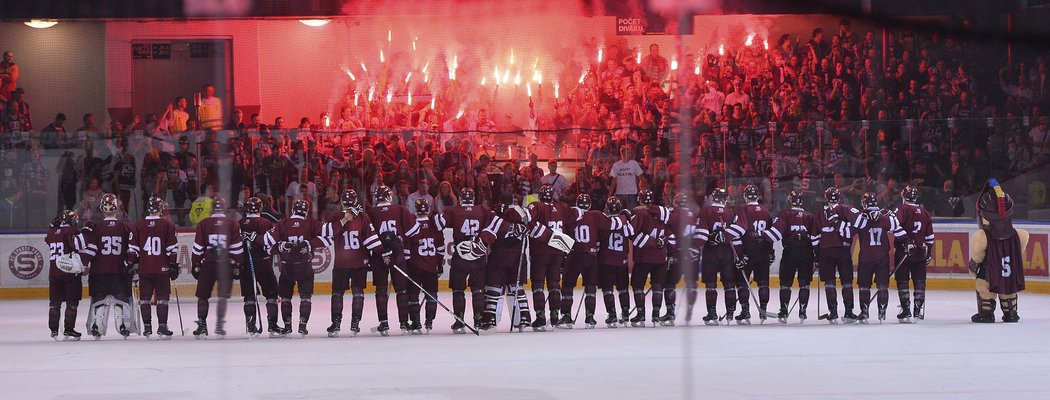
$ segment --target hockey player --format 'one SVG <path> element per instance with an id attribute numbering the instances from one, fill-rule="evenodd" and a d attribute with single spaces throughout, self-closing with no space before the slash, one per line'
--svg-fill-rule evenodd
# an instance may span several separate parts
<path id="1" fill-rule="evenodd" d="M 637 312 L 630 322 L 633 327 L 645 327 L 645 286 L 647 278 L 652 292 L 652 307 L 651 322 L 655 325 L 661 321 L 660 309 L 663 303 L 663 286 L 666 280 L 668 258 L 667 253 L 667 241 L 671 233 L 668 228 L 670 209 L 655 204 L 655 198 L 651 190 L 645 189 L 638 193 L 638 205 L 632 210 L 631 225 L 635 234 L 632 241 L 634 246 L 633 258 L 634 264 L 631 274 L 631 287 L 634 295 Z"/>
<path id="2" fill-rule="evenodd" d="M 859 216 L 859 211 L 841 203 L 841 195 L 836 187 L 829 187 L 825 192 L 826 203 L 821 214 L 816 218 L 813 241 L 815 249 L 820 279 L 824 284 L 829 312 L 819 318 L 828 320 L 832 324 L 839 324 L 837 293 L 835 278 L 837 273 L 842 287 L 842 297 L 845 310 L 842 322 L 849 324 L 855 323 L 857 318 L 854 313 L 853 280 L 853 268 L 850 250 L 854 232 L 853 223 Z"/>
<path id="3" fill-rule="evenodd" d="M 47 233 L 45 240 L 49 248 L 49 307 L 48 322 L 52 339 L 58 340 L 62 304 L 65 303 L 65 321 L 63 333 L 64 340 L 76 341 L 80 340 L 81 334 L 74 329 L 78 308 L 82 295 L 82 278 L 83 266 L 78 253 L 87 250 L 84 238 L 77 226 L 78 217 L 73 211 L 65 210 L 58 214 Z"/>
<path id="4" fill-rule="evenodd" d="M 197 328 L 192 334 L 199 340 L 208 337 L 207 320 L 209 309 L 209 300 L 213 290 L 217 286 L 216 323 L 214 333 L 221 338 L 227 335 L 224 326 L 228 300 L 231 293 L 233 279 L 239 279 L 244 256 L 239 223 L 232 218 L 226 216 L 227 200 L 221 196 L 214 196 L 212 200 L 212 214 L 198 223 L 196 228 L 192 256 L 192 275 L 197 281 L 196 294 L 197 300 Z"/>
<path id="5" fill-rule="evenodd" d="M 743 269 L 743 274 L 738 284 L 738 294 L 740 305 L 745 314 L 749 314 L 749 296 L 745 295 L 750 289 L 750 280 L 752 276 L 758 285 L 758 316 L 763 322 L 767 317 L 767 307 L 770 295 L 769 285 L 770 267 L 775 258 L 772 243 L 763 233 L 772 225 L 772 218 L 770 212 L 764 207 L 759 204 L 760 192 L 757 186 L 748 184 L 744 190 L 743 197 L 745 204 L 737 207 L 735 211 L 735 224 L 745 229 L 743 239 L 743 253 L 748 260 Z"/>
<path id="6" fill-rule="evenodd" d="M 437 229 L 430 217 L 431 211 L 431 203 L 425 198 L 421 197 L 415 201 L 416 221 L 419 225 L 416 235 L 408 238 L 405 244 L 404 252 L 408 268 L 409 277 L 420 285 L 425 291 L 425 322 L 420 323 L 420 301 L 421 289 L 415 285 L 410 285 L 408 291 L 409 314 L 411 322 L 408 330 L 414 334 L 420 334 L 424 328 L 429 333 L 433 328 L 433 321 L 436 316 L 437 304 L 438 278 L 443 271 L 445 242 L 443 232 Z"/>
<path id="7" fill-rule="evenodd" d="M 311 311 L 314 282 L 314 273 L 312 267 L 313 249 L 320 245 L 321 222 L 307 217 L 310 211 L 310 203 L 304 199 L 298 199 L 293 203 L 291 216 L 283 219 L 272 228 L 264 237 L 264 244 L 267 252 L 273 255 L 279 254 L 281 259 L 281 274 L 278 281 L 278 293 L 281 300 L 281 313 L 284 324 L 282 335 L 287 337 L 292 331 L 292 296 L 297 286 L 300 299 L 300 307 L 298 333 L 304 337 L 308 334 L 307 326 Z"/>
<path id="8" fill-rule="evenodd" d="M 161 217 L 167 208 L 165 202 L 157 197 L 151 197 L 146 204 L 147 216 L 136 224 L 130 237 L 128 266 L 131 274 L 138 273 L 140 288 L 139 308 L 143 323 L 143 335 L 149 337 L 152 331 L 150 299 L 156 298 L 156 309 L 159 325 L 157 333 L 161 340 L 171 339 L 172 334 L 167 325 L 171 284 L 181 273 L 177 258 L 178 245 L 175 226 L 169 219 Z"/>
<path id="9" fill-rule="evenodd" d="M 716 188 L 711 194 L 711 204 L 701 208 L 695 225 L 694 244 L 699 253 L 700 263 L 700 280 L 704 282 L 707 313 L 702 319 L 706 325 L 717 325 L 720 320 L 717 314 L 717 281 L 721 279 L 726 310 L 725 318 L 730 319 L 734 317 L 737 300 L 737 296 L 747 296 L 746 292 L 738 295 L 736 283 L 740 278 L 740 271 L 735 270 L 747 263 L 744 258 L 736 259 L 735 254 L 740 254 L 732 247 L 741 245 L 741 238 L 744 229 L 734 224 L 732 212 L 726 207 L 728 192 L 722 188 Z M 690 290 L 688 295 L 689 311 L 688 320 L 696 300 L 696 277 L 685 277 Z M 750 324 L 750 312 L 745 308 L 736 318 L 737 324 Z"/>
<path id="10" fill-rule="evenodd" d="M 877 299 L 878 319 L 880 323 L 885 319 L 888 300 L 890 234 L 897 240 L 906 235 L 894 213 L 882 210 L 879 206 L 876 195 L 870 192 L 862 194 L 861 201 L 862 213 L 854 226 L 857 230 L 859 249 L 857 272 L 860 297 L 860 312 L 858 318 L 858 322 L 866 324 L 869 318 L 869 308 L 871 300 L 870 291 L 873 280 L 877 288 Z"/>
<path id="11" fill-rule="evenodd" d="M 611 224 L 598 227 L 597 234 L 600 239 L 598 256 L 599 268 L 599 285 L 603 293 L 603 298 L 608 315 L 605 321 L 606 327 L 613 328 L 627 323 L 630 311 L 630 295 L 628 266 L 627 262 L 630 242 L 629 238 L 634 236 L 633 228 L 625 216 L 621 214 L 623 210 L 620 198 L 610 195 L 606 202 L 605 213 Z M 617 292 L 620 304 L 620 318 L 617 318 L 616 307 L 616 299 L 613 293 L 614 288 Z"/>
<path id="12" fill-rule="evenodd" d="M 408 285 L 407 278 L 393 266 L 399 267 L 403 272 L 406 268 L 403 252 L 405 237 L 414 235 L 417 230 L 415 218 L 406 206 L 392 204 L 392 193 L 389 187 L 382 185 L 376 188 L 374 195 L 375 206 L 368 210 L 369 217 L 385 249 L 392 253 L 385 255 L 375 252 L 371 259 L 373 285 L 375 286 L 375 298 L 379 324 L 373 331 L 385 336 L 389 330 L 388 311 L 389 286 L 391 282 L 395 290 L 400 329 L 404 332 L 408 330 Z"/>
<path id="13" fill-rule="evenodd" d="M 503 220 L 488 257 L 485 278 L 486 289 L 485 320 L 496 321 L 499 305 L 500 297 L 506 287 L 511 308 L 512 324 L 520 331 L 531 325 L 531 315 L 524 286 L 527 276 L 525 248 L 526 226 L 529 221 L 528 213 L 521 207 L 515 204 L 515 196 L 509 192 L 502 192 L 495 212 L 498 217 Z"/>
<path id="14" fill-rule="evenodd" d="M 114 321 L 119 334 L 125 338 L 137 329 L 137 312 L 132 311 L 131 294 L 129 283 L 129 277 L 125 270 L 125 262 L 128 257 L 129 240 L 133 229 L 131 225 L 117 219 L 119 208 L 117 195 L 106 193 L 100 199 L 100 210 L 104 215 L 104 220 L 86 223 L 83 232 L 87 245 L 85 262 L 91 265 L 91 272 L 88 277 L 89 292 L 91 297 L 91 306 L 87 324 L 88 333 L 97 339 L 105 334 L 109 312 L 114 312 Z"/>
<path id="15" fill-rule="evenodd" d="M 324 245 L 334 247 L 334 266 L 332 274 L 331 324 L 327 331 L 329 337 L 337 337 L 340 331 L 343 312 L 343 296 L 348 287 L 352 292 L 352 305 L 350 330 L 355 337 L 360 331 L 360 322 L 364 305 L 364 291 L 366 287 L 370 253 L 381 251 L 381 243 L 369 216 L 360 204 L 357 192 L 353 189 L 345 189 L 340 198 L 343 214 L 324 224 L 322 228 L 321 240 Z"/>
<path id="16" fill-rule="evenodd" d="M 998 296 L 1004 322 L 1018 322 L 1017 293 L 1025 289 L 1023 252 L 1027 245 L 1030 237 L 1026 230 L 1014 228 L 1012 222 L 1014 203 L 1010 195 L 1005 193 L 996 180 L 992 179 L 984 188 L 977 201 L 978 223 L 979 230 L 974 233 L 970 241 L 971 257 L 968 264 L 970 271 L 976 275 L 976 288 L 978 303 L 978 312 L 972 316 L 971 320 L 976 323 L 993 323 L 996 297 Z"/>
<path id="17" fill-rule="evenodd" d="M 598 231 L 603 227 L 620 222 L 613 222 L 600 211 L 591 210 L 591 200 L 589 194 L 579 194 L 576 199 L 575 206 L 569 210 L 568 227 L 574 234 L 575 244 L 567 259 L 562 278 L 562 285 L 561 318 L 557 323 L 557 328 L 571 329 L 574 324 L 572 309 L 574 292 L 578 279 L 582 274 L 584 289 L 585 325 L 587 329 L 593 329 L 597 323 L 594 318 L 598 278 Z"/>
<path id="18" fill-rule="evenodd" d="M 483 313 L 485 306 L 485 297 L 484 293 L 486 256 L 488 251 L 488 247 L 495 239 L 495 231 L 501 223 L 493 212 L 483 205 L 475 205 L 475 194 L 472 188 L 463 188 L 460 193 L 460 205 L 446 208 L 443 213 L 434 217 L 435 227 L 439 231 L 449 227 L 452 231 L 452 237 L 456 250 L 452 257 L 449 286 L 453 293 L 453 311 L 459 319 L 451 327 L 454 332 L 460 334 L 465 333 L 464 318 L 466 305 L 465 290 L 470 286 L 473 314 L 473 321 L 476 328 L 490 328 L 482 325 L 491 321 L 483 321 Z"/>
<path id="19" fill-rule="evenodd" d="M 934 235 L 932 225 L 932 219 L 929 214 L 918 202 L 918 189 L 908 184 L 901 192 L 902 203 L 896 207 L 895 213 L 901 225 L 907 234 L 903 239 L 896 242 L 896 261 L 900 264 L 894 275 L 897 285 L 901 311 L 898 315 L 898 322 L 909 323 L 924 319 L 925 284 L 927 266 L 932 258 L 933 254 Z M 910 309 L 912 295 L 909 290 L 909 281 L 914 284 L 914 310 Z"/>
<path id="20" fill-rule="evenodd" d="M 781 210 L 774 219 L 769 229 L 763 233 L 773 242 L 782 241 L 783 249 L 779 268 L 780 286 L 780 309 L 778 313 L 778 321 L 786 324 L 789 311 L 788 305 L 791 297 L 791 287 L 796 276 L 799 286 L 799 294 L 797 300 L 799 307 L 799 318 L 803 323 L 807 318 L 807 308 L 810 295 L 809 286 L 813 278 L 814 252 L 812 237 L 817 233 L 813 228 L 815 219 L 812 214 L 802 208 L 803 200 L 803 192 L 796 190 L 792 190 L 787 197 L 790 208 Z"/>
<path id="21" fill-rule="evenodd" d="M 530 241 L 529 249 L 530 255 L 530 274 L 534 308 L 536 315 L 532 325 L 535 331 L 546 331 L 547 320 L 544 308 L 548 301 L 551 314 L 551 324 L 555 323 L 559 320 L 558 315 L 560 308 L 560 276 L 562 264 L 565 257 L 571 250 L 574 240 L 564 232 L 568 208 L 555 203 L 554 187 L 546 184 L 539 188 L 539 201 L 528 204 Z M 544 292 L 544 284 L 546 286 L 548 297 Z"/>
<path id="22" fill-rule="evenodd" d="M 278 313 L 278 299 L 277 280 L 273 267 L 273 260 L 271 255 L 265 251 L 264 240 L 265 235 L 273 226 L 272 222 L 262 215 L 263 203 L 259 197 L 252 197 L 245 201 L 245 217 L 239 221 L 241 238 L 244 247 L 245 263 L 242 267 L 240 278 L 241 293 L 244 298 L 244 312 L 249 335 L 255 336 L 263 331 L 257 319 L 258 296 L 256 286 L 260 287 L 263 296 L 266 300 L 267 330 L 272 337 L 278 336 L 283 329 L 277 325 Z"/>
<path id="23" fill-rule="evenodd" d="M 688 208 L 687 199 L 683 193 L 676 193 L 672 199 L 672 206 L 668 227 L 672 233 L 668 237 L 668 268 L 667 277 L 664 283 L 664 296 L 668 311 L 661 318 L 660 324 L 666 326 L 673 326 L 676 318 L 675 314 L 677 294 L 676 286 L 683 278 L 683 264 L 686 269 L 692 268 L 694 272 L 690 272 L 690 276 L 695 276 L 695 266 L 694 260 L 683 261 L 678 257 L 679 239 L 687 247 L 692 241 L 695 216 L 692 210 Z"/>

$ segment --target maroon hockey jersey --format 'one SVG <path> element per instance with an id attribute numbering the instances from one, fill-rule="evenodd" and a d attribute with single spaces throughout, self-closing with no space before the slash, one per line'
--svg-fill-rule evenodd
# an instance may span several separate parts
<path id="1" fill-rule="evenodd" d="M 756 240 L 764 240 L 764 233 L 772 224 L 772 217 L 770 212 L 765 208 L 757 204 L 748 204 L 737 207 L 734 212 L 735 225 L 742 227 L 744 231 L 743 239 L 745 243 L 745 248 L 754 244 Z"/>
<path id="2" fill-rule="evenodd" d="M 84 252 L 87 248 L 84 237 L 78 228 L 66 226 L 54 227 L 49 229 L 45 239 L 49 249 L 49 258 L 50 262 L 49 273 L 52 276 L 63 275 L 72 275 L 58 269 L 56 262 L 58 258 L 66 254 L 74 252 Z"/>
<path id="3" fill-rule="evenodd" d="M 567 222 L 571 229 L 572 235 L 575 241 L 572 252 L 577 253 L 584 253 L 592 255 L 597 255 L 598 251 L 598 232 L 601 227 L 612 224 L 619 224 L 619 219 L 614 221 L 607 217 L 603 212 L 595 210 L 585 210 L 573 207 L 570 211 L 571 218 Z"/>
<path id="4" fill-rule="evenodd" d="M 783 241 L 784 248 L 807 247 L 811 247 L 813 243 L 812 237 L 816 235 L 815 224 L 815 217 L 810 213 L 800 208 L 788 208 L 780 211 L 773 220 L 771 228 L 767 229 L 764 233 L 772 242 Z"/>
<path id="5" fill-rule="evenodd" d="M 833 207 L 829 208 L 825 206 L 822 212 L 815 216 L 814 231 L 811 238 L 813 246 L 819 248 L 825 248 L 850 247 L 852 244 L 854 222 L 859 218 L 859 210 L 844 204 L 837 204 Z M 828 217 L 832 215 L 838 215 L 838 222 L 831 222 Z"/>
<path id="6" fill-rule="evenodd" d="M 921 206 L 917 205 L 904 203 L 896 207 L 895 212 L 897 218 L 901 226 L 907 234 L 905 241 L 909 240 L 917 246 L 925 242 L 927 249 L 932 250 L 934 242 L 934 236 L 932 226 L 932 219 L 928 212 Z"/>
<path id="7" fill-rule="evenodd" d="M 670 215 L 668 224 L 669 230 L 672 234 L 668 237 L 668 253 L 669 257 L 677 257 L 678 246 L 680 238 L 684 238 L 682 243 L 687 246 L 691 241 L 694 234 L 695 227 L 693 223 L 695 220 L 695 216 L 691 209 L 680 207 L 673 207 Z"/>
<path id="8" fill-rule="evenodd" d="M 175 226 L 170 220 L 160 217 L 148 216 L 136 224 L 131 235 L 129 249 L 132 260 L 136 260 L 139 264 L 139 274 L 167 274 L 169 265 L 177 263 L 177 257 L 178 245 Z"/>
<path id="9" fill-rule="evenodd" d="M 889 257 L 890 235 L 898 239 L 906 234 L 894 214 L 880 215 L 877 220 L 872 221 L 866 213 L 862 213 L 858 223 L 854 225 L 857 231 L 858 242 L 859 246 L 859 255 L 858 260 L 861 262 L 872 262 Z"/>
<path id="10" fill-rule="evenodd" d="M 325 246 L 332 246 L 334 251 L 334 269 L 357 269 L 367 267 L 370 253 L 382 250 L 380 241 L 368 214 L 362 214 L 345 222 L 342 219 L 343 215 L 338 215 L 322 226 L 320 239 Z"/>
<path id="11" fill-rule="evenodd" d="M 713 236 L 721 232 L 724 237 L 725 244 L 730 244 L 736 247 L 742 244 L 741 239 L 744 233 L 744 228 L 738 225 L 734 221 L 734 215 L 727 207 L 713 204 L 702 207 L 697 216 L 694 233 L 694 243 L 698 248 L 702 248 L 708 244 Z"/>
<path id="12" fill-rule="evenodd" d="M 87 223 L 83 231 L 88 248 L 82 254 L 88 256 L 83 259 L 84 264 L 90 263 L 92 273 L 122 273 L 129 254 L 129 242 L 133 229 L 132 225 L 114 218 L 107 218 L 100 221 Z"/>
<path id="13" fill-rule="evenodd" d="M 599 240 L 599 248 L 598 259 L 600 265 L 611 266 L 626 266 L 628 257 L 630 238 L 634 236 L 634 231 L 632 226 L 623 215 L 616 215 L 609 218 L 610 223 L 606 225 L 602 225 L 597 228 L 597 233 Z"/>
<path id="14" fill-rule="evenodd" d="M 491 245 L 496 239 L 496 234 L 503 222 L 490 210 L 484 206 L 477 205 L 473 206 L 460 205 L 447 208 L 444 212 L 434 217 L 434 227 L 440 231 L 446 228 L 452 229 L 453 242 L 457 243 L 478 235 L 487 245 Z"/>
<path id="15" fill-rule="evenodd" d="M 239 223 L 235 220 L 222 214 L 215 214 L 200 221 L 196 228 L 192 256 L 193 264 L 206 263 L 219 263 L 227 260 L 243 265 L 244 253 L 243 244 L 241 240 Z"/>
<path id="16" fill-rule="evenodd" d="M 672 233 L 667 225 L 671 214 L 670 209 L 660 206 L 652 205 L 647 207 L 636 207 L 630 223 L 635 234 L 633 239 L 634 249 L 633 257 L 635 262 L 651 264 L 661 264 L 666 263 L 668 258 L 666 246 L 669 237 Z M 665 247 L 661 248 L 658 243 L 660 240 L 664 241 Z"/>
<path id="17" fill-rule="evenodd" d="M 264 242 L 265 234 L 272 228 L 273 224 L 269 219 L 261 216 L 248 216 L 241 219 L 239 222 L 241 232 L 252 233 L 256 236 L 249 244 L 252 252 L 252 257 L 269 257 L 269 255 L 265 250 Z"/>
<path id="18" fill-rule="evenodd" d="M 438 267 L 443 263 L 445 253 L 444 250 L 445 245 L 444 236 L 441 230 L 437 229 L 435 224 L 427 218 L 420 218 L 416 220 L 418 227 L 416 234 L 406 239 L 404 252 L 408 265 L 421 270 L 432 273 L 436 272 Z"/>
<path id="19" fill-rule="evenodd" d="M 295 243 L 307 241 L 314 249 L 325 244 L 320 238 L 322 231 L 322 225 L 318 220 L 297 216 L 291 216 L 280 221 L 271 228 L 264 237 L 264 244 L 266 251 L 272 255 L 279 254 L 279 243 L 284 242 Z"/>
<path id="20" fill-rule="evenodd" d="M 372 208 L 367 211 L 368 216 L 373 224 L 377 234 L 392 232 L 400 238 L 413 235 L 418 228 L 416 225 L 415 217 L 405 206 L 388 204 L 383 204 Z M 341 218 L 342 216 L 336 217 Z"/>

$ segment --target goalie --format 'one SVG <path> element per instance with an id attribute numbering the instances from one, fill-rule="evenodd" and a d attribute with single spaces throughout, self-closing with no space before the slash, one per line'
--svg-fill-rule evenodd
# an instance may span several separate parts
<path id="1" fill-rule="evenodd" d="M 139 332 L 137 311 L 131 304 L 130 274 L 125 262 L 127 258 L 132 226 L 126 222 L 118 220 L 119 204 L 116 194 L 107 193 L 102 196 L 99 207 L 105 218 L 100 221 L 86 223 L 83 232 L 87 246 L 83 253 L 83 262 L 91 265 L 88 281 L 91 304 L 87 321 L 87 332 L 97 340 L 106 334 L 109 313 L 113 312 L 115 325 L 120 335 L 126 338 L 133 332 Z"/>
<path id="2" fill-rule="evenodd" d="M 972 236 L 970 242 L 971 258 L 969 262 L 969 270 L 976 275 L 976 288 L 978 303 L 978 312 L 972 316 L 971 321 L 977 323 L 994 323 L 995 298 L 998 297 L 1004 322 L 1019 322 L 1019 316 L 1017 310 L 1017 293 L 1025 289 L 1023 255 L 1029 239 L 1029 233 L 1022 229 L 1017 229 L 1012 226 L 1012 219 L 1014 204 L 1012 198 L 1002 190 L 997 181 L 993 179 L 988 182 L 977 201 L 978 229 Z"/>

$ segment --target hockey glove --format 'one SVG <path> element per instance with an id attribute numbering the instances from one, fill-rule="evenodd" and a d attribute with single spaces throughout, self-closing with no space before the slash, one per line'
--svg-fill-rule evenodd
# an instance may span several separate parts
<path id="1" fill-rule="evenodd" d="M 444 263 L 437 265 L 437 275 L 439 276 L 443 274 L 445 270 L 445 265 Z"/>
<path id="2" fill-rule="evenodd" d="M 202 267 L 200 263 L 195 263 L 194 265 L 193 263 L 191 270 L 191 274 L 195 280 L 200 278 L 199 277 L 200 273 Z"/>
<path id="3" fill-rule="evenodd" d="M 666 246 L 666 239 L 663 237 L 657 237 L 656 240 L 656 244 L 657 248 L 662 249 Z"/>
<path id="4" fill-rule="evenodd" d="M 299 250 L 300 254 L 306 255 L 311 254 L 313 250 L 311 245 L 309 241 L 303 241 L 299 247 Z"/>
<path id="5" fill-rule="evenodd" d="M 241 235 L 242 240 L 250 242 L 254 242 L 257 236 L 257 233 L 252 231 L 241 231 L 240 235 Z"/>
<path id="6" fill-rule="evenodd" d="M 169 279 L 173 281 L 179 278 L 181 272 L 181 268 L 179 264 L 177 263 L 173 263 L 169 265 Z"/>
<path id="7" fill-rule="evenodd" d="M 839 222 L 839 215 L 828 208 L 825 208 L 824 211 L 825 217 L 827 221 L 831 223 L 836 224 Z"/>
<path id="8" fill-rule="evenodd" d="M 769 263 L 771 264 L 775 262 L 776 258 L 775 252 L 771 251 L 769 253 Z"/>
<path id="9" fill-rule="evenodd" d="M 676 265 L 677 263 L 677 258 L 673 256 L 668 258 L 668 263 L 669 267 L 672 267 Z"/>
<path id="10" fill-rule="evenodd" d="M 742 269 L 747 265 L 749 261 L 749 256 L 745 255 L 739 258 L 738 258 L 735 264 L 736 268 L 738 269 Z"/>
<path id="11" fill-rule="evenodd" d="M 291 249 L 291 245 L 290 243 L 286 241 L 281 241 L 278 247 L 278 251 L 283 254 L 287 254 Z"/>
<path id="12" fill-rule="evenodd" d="M 701 258 L 701 254 L 702 254 L 701 250 L 696 248 L 691 248 L 690 247 L 689 252 L 692 257 L 694 261 L 694 262 L 699 260 Z"/>
<path id="13" fill-rule="evenodd" d="M 388 250 L 381 254 L 381 255 L 383 263 L 387 266 L 389 266 L 393 264 L 393 252 L 389 250 Z"/>
<path id="14" fill-rule="evenodd" d="M 932 261 L 933 256 L 933 252 L 928 248 L 925 249 L 926 257 L 925 264 L 928 266 Z"/>
<path id="15" fill-rule="evenodd" d="M 232 277 L 234 279 L 240 279 L 241 273 L 241 269 L 240 265 L 235 262 L 231 261 Z"/>

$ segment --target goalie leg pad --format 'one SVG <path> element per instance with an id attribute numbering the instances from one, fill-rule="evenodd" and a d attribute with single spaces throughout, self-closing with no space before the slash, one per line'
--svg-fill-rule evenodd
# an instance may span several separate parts
<path id="1" fill-rule="evenodd" d="M 92 332 L 94 327 L 100 335 L 105 336 L 107 329 L 108 317 L 111 309 L 116 301 L 112 296 L 106 296 L 106 297 L 91 304 L 91 312 L 87 321 L 87 328 L 88 332 Z"/>

